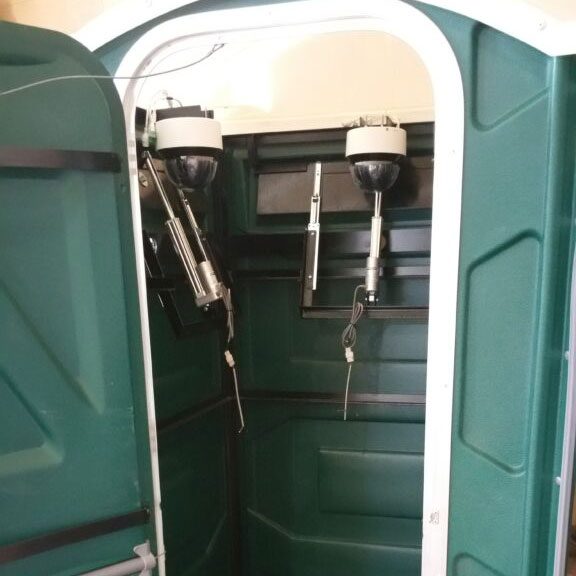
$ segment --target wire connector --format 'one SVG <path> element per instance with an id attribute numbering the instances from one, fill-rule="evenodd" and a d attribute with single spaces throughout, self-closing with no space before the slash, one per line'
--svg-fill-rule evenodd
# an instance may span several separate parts
<path id="1" fill-rule="evenodd" d="M 235 361 L 233 356 L 229 349 L 224 351 L 224 356 L 226 361 L 232 372 L 234 383 L 234 390 L 240 423 L 240 428 L 238 429 L 238 433 L 244 432 L 245 424 L 244 417 L 240 395 L 237 372 L 235 366 Z"/>
<path id="2" fill-rule="evenodd" d="M 354 353 L 351 347 L 345 347 L 345 357 L 347 362 L 350 363 L 354 362 Z"/>
<path id="3" fill-rule="evenodd" d="M 225 359 L 227 363 L 230 368 L 234 368 L 235 366 L 235 362 L 234 358 L 232 354 L 229 350 L 225 350 L 224 355 Z"/>

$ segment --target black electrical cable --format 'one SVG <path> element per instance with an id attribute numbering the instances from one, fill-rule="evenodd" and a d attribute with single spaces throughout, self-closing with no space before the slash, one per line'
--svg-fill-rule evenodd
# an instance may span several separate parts
<path id="1" fill-rule="evenodd" d="M 355 288 L 352 307 L 351 316 L 349 323 L 342 332 L 341 340 L 343 348 L 353 348 L 356 342 L 357 334 L 356 324 L 360 319 L 364 310 L 364 306 L 362 302 L 357 299 L 359 290 L 364 289 L 365 285 L 360 285 Z"/>
<path id="2" fill-rule="evenodd" d="M 364 306 L 362 302 L 358 300 L 358 291 L 365 289 L 365 285 L 358 285 L 355 289 L 353 299 L 350 321 L 343 331 L 341 337 L 342 346 L 344 347 L 346 360 L 348 364 L 348 369 L 346 383 L 344 403 L 344 410 L 343 419 L 347 421 L 347 414 L 349 391 L 350 382 L 352 367 L 354 360 L 353 346 L 355 346 L 357 338 L 357 330 L 356 326 L 363 314 L 364 310 Z"/>

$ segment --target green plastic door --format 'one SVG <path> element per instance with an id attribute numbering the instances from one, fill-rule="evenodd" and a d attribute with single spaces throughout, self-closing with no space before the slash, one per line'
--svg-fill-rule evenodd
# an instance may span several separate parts
<path id="1" fill-rule="evenodd" d="M 4 576 L 54 576 L 75 575 L 136 558 L 133 548 L 148 541 L 155 552 L 150 454 L 144 380 L 144 366 L 122 108 L 111 80 L 75 79 L 42 84 L 17 93 L 5 94 L 9 89 L 55 76 L 106 74 L 101 64 L 85 49 L 65 35 L 0 22 L 0 102 L 0 573 Z"/>

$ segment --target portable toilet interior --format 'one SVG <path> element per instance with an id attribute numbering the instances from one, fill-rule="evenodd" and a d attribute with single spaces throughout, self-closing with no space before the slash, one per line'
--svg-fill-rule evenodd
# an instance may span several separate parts
<path id="1" fill-rule="evenodd" d="M 121 11 L 88 27 L 78 38 L 95 53 L 57 33 L 0 23 L 0 312 L 5 329 L 0 337 L 0 572 L 6 576 L 156 573 L 169 576 L 366 574 L 467 576 L 565 574 L 574 460 L 572 270 L 576 139 L 576 29 L 519 2 L 506 19 L 489 8 L 445 9 L 428 3 L 311 1 L 257 6 L 198 2 L 126 26 Z M 161 92 L 215 116 L 223 130 L 223 153 L 212 186 L 188 196 L 234 295 L 236 334 L 232 348 L 239 377 L 240 404 L 226 360 L 226 315 L 221 307 L 197 308 L 170 240 L 152 176 L 142 161 L 142 139 L 155 109 L 170 107 Z M 400 162 L 400 179 L 383 198 L 386 245 L 378 305 L 367 305 L 359 322 L 346 421 L 343 416 L 347 365 L 340 337 L 349 320 L 355 286 L 363 282 L 373 200 L 354 185 L 345 156 L 346 136 L 356 118 L 384 123 L 389 115 L 407 132 L 407 157 Z M 304 234 L 315 184 L 321 183 L 322 205 L 318 284 L 311 301 L 303 299 Z M 154 159 L 163 182 L 176 200 L 159 158 Z M 108 72 L 130 80 L 92 78 Z M 239 406 L 246 426 L 240 434 Z"/>
<path id="2" fill-rule="evenodd" d="M 150 105 L 167 108 L 164 90 L 185 106 L 199 104 L 221 122 L 225 147 L 218 180 L 200 200 L 207 204 L 204 223 L 218 238 L 233 278 L 232 291 L 237 311 L 234 347 L 246 427 L 242 433 L 228 370 L 223 361 L 222 322 L 199 312 L 185 283 L 168 293 L 161 281 L 177 273 L 162 206 L 141 208 L 150 273 L 149 284 L 160 285 L 160 290 L 148 290 L 161 465 L 168 461 L 181 481 L 163 490 L 165 537 L 173 558 L 167 564 L 179 573 L 200 559 L 218 573 L 225 573 L 225 564 L 240 561 L 221 552 L 229 540 L 236 540 L 247 573 L 281 573 L 316 565 L 319 569 L 376 571 L 383 565 L 393 572 L 419 574 L 423 485 L 424 423 L 433 142 L 433 102 L 427 72 L 415 54 L 385 33 L 341 33 L 230 43 L 199 65 L 182 71 L 172 81 L 159 76 L 146 80 L 136 101 L 142 127 Z M 347 324 L 355 286 L 362 283 L 373 199 L 355 187 L 344 154 L 347 129 L 341 125 L 369 112 L 380 123 L 387 112 L 407 128 L 409 152 L 396 188 L 384 194 L 385 219 L 390 227 L 386 281 L 382 283 L 379 306 L 367 308 L 359 329 L 347 422 L 342 419 L 347 365 L 339 336 Z M 302 294 L 303 231 L 308 221 L 317 161 L 321 163 L 321 202 L 318 286 L 309 303 Z M 211 40 L 195 50 L 179 50 L 173 68 L 197 60 L 211 51 Z M 188 500 L 193 511 L 202 502 L 202 522 L 182 525 L 182 502 Z M 145 197 L 159 201 L 149 190 L 152 178 L 144 165 L 138 173 Z M 209 460 L 219 453 L 209 469 L 198 474 L 198 463 Z M 342 84 L 342 65 L 348 71 L 346 84 Z M 232 442 L 235 454 L 225 451 Z"/>

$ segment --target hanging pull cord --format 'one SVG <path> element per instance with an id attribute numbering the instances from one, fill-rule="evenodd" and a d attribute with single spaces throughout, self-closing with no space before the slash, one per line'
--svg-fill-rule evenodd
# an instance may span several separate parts
<path id="1" fill-rule="evenodd" d="M 349 390 L 352 368 L 354 357 L 353 347 L 355 346 L 357 338 L 357 330 L 356 325 L 362 316 L 364 310 L 364 306 L 362 302 L 358 300 L 358 292 L 365 289 L 365 285 L 360 285 L 355 288 L 353 299 L 350 321 L 343 331 L 341 337 L 341 342 L 344 349 L 345 357 L 348 364 L 348 368 L 345 392 L 343 420 L 347 421 L 347 415 Z"/>
<path id="2" fill-rule="evenodd" d="M 224 355 L 226 362 L 230 368 L 233 376 L 235 397 L 240 423 L 238 434 L 242 433 L 245 427 L 244 415 L 240 397 L 239 388 L 238 377 L 234 358 L 229 349 L 231 341 L 234 337 L 234 310 L 232 304 L 230 289 L 226 289 L 222 299 L 226 309 L 227 317 L 227 327 L 228 331 L 227 342 L 227 348 L 224 352 Z"/>

